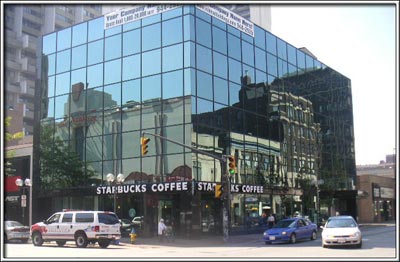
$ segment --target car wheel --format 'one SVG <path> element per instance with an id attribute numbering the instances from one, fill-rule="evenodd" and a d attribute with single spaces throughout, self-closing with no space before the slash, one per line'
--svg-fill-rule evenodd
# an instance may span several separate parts
<path id="1" fill-rule="evenodd" d="M 34 246 L 41 246 L 43 243 L 44 242 L 42 236 L 40 232 L 34 232 L 32 235 L 32 242 Z"/>
<path id="2" fill-rule="evenodd" d="M 88 241 L 86 235 L 83 233 L 78 233 L 75 237 L 75 242 L 77 247 L 82 248 L 86 248 L 88 244 Z"/>
<path id="3" fill-rule="evenodd" d="M 60 247 L 65 245 L 66 243 L 66 241 L 56 241 L 57 245 L 60 246 Z"/>
<path id="4" fill-rule="evenodd" d="M 111 241 L 107 239 L 102 239 L 98 241 L 99 246 L 102 248 L 106 248 L 110 245 Z"/>
<path id="5" fill-rule="evenodd" d="M 295 244 L 297 239 L 296 238 L 296 234 L 293 233 L 290 237 L 290 242 L 291 244 Z"/>
<path id="6" fill-rule="evenodd" d="M 317 232 L 315 231 L 313 231 L 311 236 L 311 240 L 316 240 L 317 236 Z"/>

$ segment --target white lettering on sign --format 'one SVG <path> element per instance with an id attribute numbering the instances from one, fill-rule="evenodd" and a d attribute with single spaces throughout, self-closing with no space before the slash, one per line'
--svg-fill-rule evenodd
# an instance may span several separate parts
<path id="1" fill-rule="evenodd" d="M 111 28 L 117 26 L 131 22 L 165 12 L 176 8 L 182 6 L 177 4 L 169 4 L 167 5 L 155 5 L 137 6 L 130 8 L 120 10 L 104 15 L 104 29 L 106 30 Z"/>
<path id="2" fill-rule="evenodd" d="M 216 183 L 208 182 L 198 182 L 197 185 L 197 190 L 200 191 L 214 191 L 215 189 L 215 187 Z"/>
<path id="3" fill-rule="evenodd" d="M 254 37 L 254 24 L 248 20 L 225 8 L 221 6 L 217 5 L 196 5 L 197 8 L 218 19 L 224 22 L 253 37 Z"/>

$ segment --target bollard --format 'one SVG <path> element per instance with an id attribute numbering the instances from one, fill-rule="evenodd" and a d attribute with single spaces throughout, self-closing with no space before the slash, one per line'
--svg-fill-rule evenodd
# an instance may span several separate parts
<path id="1" fill-rule="evenodd" d="M 131 244 L 134 244 L 136 240 L 137 235 L 134 228 L 132 228 L 130 235 Z"/>

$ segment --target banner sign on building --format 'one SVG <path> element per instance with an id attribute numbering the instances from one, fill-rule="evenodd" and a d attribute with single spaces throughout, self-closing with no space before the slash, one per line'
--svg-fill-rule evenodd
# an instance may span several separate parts
<path id="1" fill-rule="evenodd" d="M 123 9 L 104 15 L 104 29 L 106 30 L 116 26 L 122 25 L 131 22 L 141 19 L 149 17 L 167 11 L 177 8 L 182 5 L 174 4 L 169 4 L 167 5 L 155 5 L 135 6 L 131 8 Z"/>
<path id="2" fill-rule="evenodd" d="M 217 5 L 196 5 L 197 8 L 218 19 L 224 22 L 253 37 L 254 37 L 254 24 L 248 20 L 233 12 L 221 6 Z"/>

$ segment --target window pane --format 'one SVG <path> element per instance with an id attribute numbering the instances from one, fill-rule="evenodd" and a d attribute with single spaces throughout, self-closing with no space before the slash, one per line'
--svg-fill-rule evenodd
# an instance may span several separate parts
<path id="1" fill-rule="evenodd" d="M 56 75 L 56 88 L 55 95 L 57 96 L 61 94 L 64 94 L 69 93 L 70 89 L 70 74 L 71 73 L 67 72 L 63 74 Z"/>
<path id="2" fill-rule="evenodd" d="M 184 96 L 183 95 L 183 72 L 182 70 L 178 70 L 170 73 L 164 73 L 163 76 L 163 83 L 162 81 L 163 87 L 162 85 L 163 89 L 162 95 L 163 93 L 163 99 L 165 99 Z"/>
<path id="3" fill-rule="evenodd" d="M 72 31 L 72 46 L 76 46 L 87 42 L 87 22 L 83 23 L 73 26 Z"/>
<path id="4" fill-rule="evenodd" d="M 250 44 L 245 41 L 242 41 L 242 56 L 243 62 L 251 66 L 254 66 L 254 50 L 253 45 Z"/>
<path id="5" fill-rule="evenodd" d="M 216 52 L 213 52 L 213 63 L 214 75 L 227 79 L 228 77 L 227 70 L 228 72 L 227 61 L 227 57 Z"/>
<path id="6" fill-rule="evenodd" d="M 104 85 L 112 83 L 119 82 L 121 81 L 121 59 L 116 59 L 118 60 L 115 60 L 108 62 L 105 63 L 105 69 L 104 67 L 105 74 Z"/>
<path id="7" fill-rule="evenodd" d="M 96 19 L 92 20 L 88 22 L 88 33 L 89 31 L 88 37 L 88 42 L 99 39 L 104 37 L 104 18 L 103 16 Z"/>
<path id="8" fill-rule="evenodd" d="M 183 66 L 183 47 L 182 43 L 177 45 L 172 46 L 164 48 L 163 47 L 162 60 L 162 64 L 163 62 L 162 68 L 163 72 L 169 71 L 182 68 Z"/>
<path id="9" fill-rule="evenodd" d="M 57 34 L 56 33 L 52 33 L 52 34 L 47 35 L 43 37 L 43 54 L 47 55 L 48 54 L 56 52 L 56 38 Z"/>
<path id="10" fill-rule="evenodd" d="M 57 51 L 63 50 L 71 47 L 71 28 L 67 28 L 67 29 L 62 30 L 57 33 Z"/>
<path id="11" fill-rule="evenodd" d="M 258 48 L 255 48 L 255 62 L 256 68 L 265 72 L 266 72 L 266 58 L 265 51 L 262 50 Z"/>
<path id="12" fill-rule="evenodd" d="M 184 45 L 184 67 L 195 67 L 195 60 L 196 62 L 195 55 L 195 46 L 193 42 L 185 42 Z"/>
<path id="13" fill-rule="evenodd" d="M 72 49 L 72 65 L 71 69 L 74 69 L 86 66 L 86 45 L 82 45 Z"/>
<path id="14" fill-rule="evenodd" d="M 276 56 L 272 55 L 268 53 L 267 54 L 267 64 L 268 74 L 270 74 L 274 76 L 278 76 L 277 73 L 277 60 Z"/>
<path id="15" fill-rule="evenodd" d="M 287 60 L 286 41 L 285 43 L 283 40 L 279 39 L 277 39 L 277 45 L 278 57 L 284 59 L 282 60 Z"/>
<path id="16" fill-rule="evenodd" d="M 240 61 L 241 61 L 241 52 L 240 39 L 230 34 L 228 34 L 228 56 L 236 59 Z"/>
<path id="17" fill-rule="evenodd" d="M 86 88 L 86 68 L 82 68 L 82 69 L 75 70 L 71 72 L 71 85 L 73 85 L 77 83 L 83 83 L 85 88 Z"/>
<path id="18" fill-rule="evenodd" d="M 178 18 L 166 21 L 162 23 L 162 40 L 163 46 L 169 45 L 177 43 L 182 42 L 182 18 L 180 17 Z"/>
<path id="19" fill-rule="evenodd" d="M 117 35 L 115 36 L 109 37 L 105 39 L 105 61 L 121 57 L 121 35 Z"/>
<path id="20" fill-rule="evenodd" d="M 288 62 L 291 63 L 291 64 L 296 66 L 297 65 L 296 52 L 296 48 L 288 44 L 287 46 L 288 54 Z"/>
<path id="21" fill-rule="evenodd" d="M 69 108 L 68 103 L 68 95 L 65 95 L 61 96 L 55 97 L 55 113 L 54 117 L 55 119 L 60 118 L 65 118 L 63 117 L 69 114 L 69 112 L 66 112 L 65 109 Z"/>
<path id="22" fill-rule="evenodd" d="M 147 77 L 142 79 L 142 100 L 143 102 L 149 99 L 160 98 L 161 98 L 161 78 L 160 74 L 155 76 Z"/>
<path id="23" fill-rule="evenodd" d="M 52 97 L 54 96 L 55 88 L 55 78 L 53 75 L 52 77 L 48 77 L 47 89 L 48 91 L 47 97 Z M 46 97 L 44 93 L 43 96 L 44 97 Z"/>
<path id="24" fill-rule="evenodd" d="M 184 41 L 190 40 L 193 41 L 195 40 L 194 20 L 194 17 L 190 15 L 186 15 L 185 17 L 184 15 Z"/>
<path id="25" fill-rule="evenodd" d="M 86 138 L 86 160 L 89 161 L 98 161 L 102 160 L 102 150 L 103 146 L 101 136 L 97 136 L 99 137 L 94 137 Z"/>
<path id="26" fill-rule="evenodd" d="M 158 24 L 150 25 L 152 26 L 143 27 L 142 32 L 142 51 L 150 50 L 152 49 L 159 48 L 161 45 L 161 25 L 159 22 Z"/>
<path id="27" fill-rule="evenodd" d="M 121 33 L 122 29 L 122 26 L 120 25 L 118 26 L 116 26 L 109 29 L 105 30 L 105 34 L 106 38 L 108 36 L 114 35 L 120 33 Z"/>
<path id="28" fill-rule="evenodd" d="M 305 53 L 304 53 L 298 49 L 297 50 L 297 65 L 300 69 L 305 70 L 306 67 L 305 62 Z"/>
<path id="29" fill-rule="evenodd" d="M 212 79 L 211 75 L 209 74 L 204 73 L 200 71 L 197 71 L 197 96 L 199 97 L 206 98 L 210 100 L 214 99 L 213 98 Z"/>
<path id="30" fill-rule="evenodd" d="M 227 41 L 226 32 L 216 27 L 213 27 L 213 49 L 222 53 L 226 55 L 227 53 Z"/>
<path id="31" fill-rule="evenodd" d="M 142 19 L 142 26 L 144 26 L 148 25 L 153 24 L 160 21 L 161 19 L 161 14 L 156 14 L 158 15 L 153 15 L 149 17 Z"/>
<path id="32" fill-rule="evenodd" d="M 141 92 L 140 83 L 141 83 L 140 79 L 136 79 L 138 80 L 133 80 L 125 82 L 122 83 L 122 104 L 126 105 L 129 109 L 129 107 L 133 107 L 136 103 L 140 103 L 140 90 Z"/>
<path id="33" fill-rule="evenodd" d="M 123 77 L 122 79 L 123 81 L 140 77 L 141 70 L 140 65 L 141 67 L 141 59 L 140 54 L 136 55 L 135 55 L 123 58 Z"/>
<path id="34" fill-rule="evenodd" d="M 71 56 L 70 58 L 71 52 L 70 48 L 69 50 L 67 50 L 57 53 L 57 58 L 56 65 L 57 73 L 65 72 L 66 71 L 70 70 L 70 62 Z"/>
<path id="35" fill-rule="evenodd" d="M 135 30 L 127 32 L 123 34 L 123 56 L 126 56 L 132 54 L 138 53 L 140 52 L 141 42 L 140 29 L 136 30 Z"/>
<path id="36" fill-rule="evenodd" d="M 87 77 L 88 87 L 90 88 L 98 86 L 101 86 L 103 83 L 103 64 L 99 64 L 89 67 L 88 68 Z"/>
<path id="37" fill-rule="evenodd" d="M 241 82 L 240 78 L 242 75 L 241 64 L 237 61 L 233 59 L 230 58 L 228 59 L 229 63 L 229 80 L 240 84 Z"/>
<path id="38" fill-rule="evenodd" d="M 197 43 L 199 43 L 208 47 L 211 48 L 211 25 L 208 23 L 203 21 L 203 20 L 196 18 L 196 39 Z"/>
<path id="39" fill-rule="evenodd" d="M 287 62 L 280 59 L 278 59 L 278 76 L 281 77 L 285 76 L 286 75 L 288 71 L 287 66 L 288 66 Z"/>
<path id="40" fill-rule="evenodd" d="M 161 51 L 162 50 L 159 49 L 151 51 L 143 53 L 142 54 L 142 76 L 146 76 L 154 74 L 157 74 L 161 72 Z"/>
<path id="41" fill-rule="evenodd" d="M 111 104 L 121 105 L 121 84 L 119 83 L 115 84 L 109 85 L 108 86 L 104 86 L 104 92 L 106 98 L 109 99 L 114 103 Z M 110 96 L 107 96 L 108 95 Z"/>
<path id="42" fill-rule="evenodd" d="M 276 45 L 276 38 L 275 36 L 268 32 L 266 32 L 266 41 L 267 51 L 275 55 L 277 54 Z"/>
<path id="43" fill-rule="evenodd" d="M 201 45 L 196 45 L 197 57 L 197 68 L 207 72 L 211 74 L 212 72 L 212 59 L 211 50 L 207 48 L 200 46 Z"/>
<path id="44" fill-rule="evenodd" d="M 265 31 L 259 27 L 257 26 L 255 26 L 255 32 L 254 30 L 255 37 L 254 41 L 256 46 L 264 50 L 265 50 Z"/>
<path id="45" fill-rule="evenodd" d="M 88 44 L 88 65 L 97 64 L 95 63 L 103 62 L 103 40 L 98 40 L 100 41 L 93 42 Z"/>
<path id="46" fill-rule="evenodd" d="M 52 54 L 47 56 L 48 60 L 48 75 L 52 75 L 55 74 L 56 60 L 56 54 Z"/>
<path id="47" fill-rule="evenodd" d="M 214 77 L 214 101 L 227 105 L 228 105 L 228 83 L 226 80 L 216 77 Z"/>
<path id="48" fill-rule="evenodd" d="M 229 102 L 230 106 L 238 105 L 240 98 L 239 100 L 240 94 L 241 86 L 237 84 L 229 82 Z"/>

